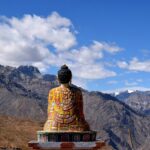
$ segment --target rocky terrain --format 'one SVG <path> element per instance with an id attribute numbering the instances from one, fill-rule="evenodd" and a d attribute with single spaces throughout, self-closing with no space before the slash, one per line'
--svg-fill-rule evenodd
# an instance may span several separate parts
<path id="1" fill-rule="evenodd" d="M 19 117 L 20 118 L 32 119 L 37 120 L 45 120 L 46 115 L 47 103 L 47 95 L 49 90 L 58 84 L 56 80 L 56 76 L 52 75 L 42 75 L 37 68 L 30 66 L 21 66 L 17 68 L 0 66 L 0 114 Z"/>
<path id="2" fill-rule="evenodd" d="M 115 94 L 111 94 L 120 100 L 124 102 L 137 111 L 146 115 L 150 115 L 150 91 L 127 91 L 129 90 L 125 91 Z"/>
<path id="3" fill-rule="evenodd" d="M 111 145 L 114 149 L 119 150 L 136 150 L 141 149 L 147 144 L 146 141 L 148 141 L 150 133 L 150 117 L 140 113 L 129 106 L 123 102 L 120 101 L 116 98 L 110 95 L 99 92 L 90 92 L 86 90 L 82 89 L 83 95 L 85 116 L 92 130 L 96 130 L 98 133 L 97 138 L 105 141 Z M 47 99 L 48 91 L 52 88 L 58 86 L 58 83 L 55 75 L 42 75 L 36 67 L 30 66 L 21 66 L 17 68 L 0 66 L 0 114 L 4 116 L 15 117 L 18 119 L 36 121 L 44 123 L 46 119 L 47 107 Z M 21 129 L 26 131 L 26 127 Z M 0 122 L 4 122 L 4 120 L 0 120 Z M 2 136 L 0 133 L 0 139 Z"/>
<path id="4" fill-rule="evenodd" d="M 150 118 L 145 116 L 138 113 L 132 109 L 127 105 L 121 102 L 120 102 L 115 98 L 107 94 L 105 94 L 98 92 L 89 92 L 84 94 L 85 104 L 85 112 L 87 119 L 93 130 L 96 129 L 99 133 L 98 137 L 101 138 L 99 139 L 104 138 L 104 140 L 108 140 L 111 145 L 116 149 L 123 150 L 121 149 L 132 150 L 137 149 L 141 147 L 150 134 Z"/>

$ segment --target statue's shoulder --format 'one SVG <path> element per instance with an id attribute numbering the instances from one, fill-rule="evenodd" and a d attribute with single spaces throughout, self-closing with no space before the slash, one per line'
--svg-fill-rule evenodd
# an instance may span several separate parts
<path id="1" fill-rule="evenodd" d="M 71 88 L 76 92 L 81 93 L 82 92 L 80 88 L 74 85 L 71 85 Z"/>
<path id="2" fill-rule="evenodd" d="M 50 92 L 55 92 L 60 91 L 60 87 L 57 87 L 50 89 L 49 93 Z"/>
<path id="3" fill-rule="evenodd" d="M 82 92 L 80 88 L 74 85 L 72 85 L 71 84 L 70 89 L 75 92 L 80 93 Z M 61 92 L 61 87 L 60 86 L 50 89 L 50 91 L 48 92 L 57 93 Z"/>

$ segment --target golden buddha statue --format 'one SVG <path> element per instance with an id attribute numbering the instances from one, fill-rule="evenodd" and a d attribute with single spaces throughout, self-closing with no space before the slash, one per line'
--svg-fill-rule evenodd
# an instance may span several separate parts
<path id="1" fill-rule="evenodd" d="M 82 93 L 80 89 L 72 85 L 71 86 L 72 73 L 70 69 L 69 69 L 67 65 L 63 65 L 59 71 L 58 72 L 58 81 L 60 82 L 60 86 L 57 87 L 52 89 L 49 91 L 48 102 L 48 109 L 47 114 L 48 112 L 48 118 L 45 124 L 44 125 L 44 131 L 53 132 L 59 132 L 63 131 L 64 132 L 68 132 L 89 131 L 89 126 L 85 119 L 83 111 L 83 100 Z"/>
<path id="2" fill-rule="evenodd" d="M 75 86 L 71 85 L 72 74 L 70 69 L 65 65 L 64 64 L 58 72 L 58 79 L 61 85 L 55 88 L 54 88 L 49 91 L 48 102 L 48 118 L 44 125 L 44 129 L 41 131 L 37 131 L 37 141 L 32 141 L 28 143 L 29 147 L 40 149 L 42 150 L 47 149 L 71 149 L 93 149 L 97 150 L 101 148 L 105 143 L 100 142 L 96 140 L 96 131 L 91 131 L 88 124 L 85 120 L 85 119 L 83 111 L 83 99 L 81 90 Z"/>

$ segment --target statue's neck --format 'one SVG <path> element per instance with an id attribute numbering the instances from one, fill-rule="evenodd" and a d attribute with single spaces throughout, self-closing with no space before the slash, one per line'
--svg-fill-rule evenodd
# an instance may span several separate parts
<path id="1" fill-rule="evenodd" d="M 69 83 L 67 83 L 59 85 L 63 88 L 67 88 L 71 86 L 70 85 Z"/>

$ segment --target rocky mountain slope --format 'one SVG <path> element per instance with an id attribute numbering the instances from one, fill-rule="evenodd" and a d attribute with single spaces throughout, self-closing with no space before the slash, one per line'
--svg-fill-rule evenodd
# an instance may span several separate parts
<path id="1" fill-rule="evenodd" d="M 131 107 L 139 112 L 143 113 L 147 115 L 150 115 L 150 91 L 125 91 L 121 92 L 116 94 L 117 95 L 113 94 L 115 97 L 129 105 Z"/>
<path id="2" fill-rule="evenodd" d="M 45 120 L 46 116 L 47 102 L 47 95 L 49 90 L 58 84 L 56 80 L 56 76 L 52 75 L 42 75 L 37 68 L 30 66 L 21 66 L 17 68 L 0 66 L 0 114 L 14 116 L 22 118 L 38 120 Z"/>
<path id="3" fill-rule="evenodd" d="M 119 101 L 118 99 L 108 94 L 104 94 L 100 92 L 90 92 L 82 89 L 83 95 L 85 116 L 92 130 L 98 131 L 97 139 L 98 138 L 106 141 L 113 146 L 114 149 L 119 150 L 133 150 L 142 147 L 144 143 L 148 138 L 150 134 L 150 117 L 142 115 L 137 112 L 124 103 Z M 0 66 L 0 115 L 14 116 L 18 118 L 34 120 L 45 122 L 47 113 L 47 99 L 48 91 L 52 88 L 58 85 L 55 75 L 42 75 L 37 68 L 30 66 L 21 66 L 17 68 Z"/>
<path id="4" fill-rule="evenodd" d="M 133 110 L 127 105 L 121 102 L 120 102 L 115 98 L 107 94 L 105 94 L 98 92 L 89 92 L 85 94 L 84 93 L 85 105 L 85 112 L 87 119 L 93 130 L 95 129 L 100 132 L 99 133 L 98 137 L 107 139 L 115 149 L 120 149 L 120 150 L 124 149 L 129 150 L 138 149 L 143 144 L 150 134 L 150 118 L 143 115 L 138 114 L 137 112 Z"/>

